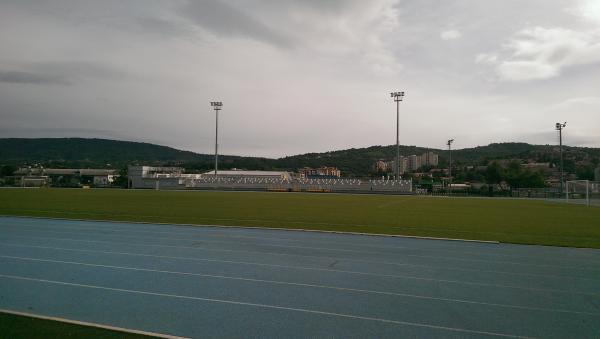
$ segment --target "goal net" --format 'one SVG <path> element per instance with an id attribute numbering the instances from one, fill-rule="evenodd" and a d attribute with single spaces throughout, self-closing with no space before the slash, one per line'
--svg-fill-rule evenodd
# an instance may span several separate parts
<path id="1" fill-rule="evenodd" d="M 595 181 L 581 180 L 577 180 L 573 181 L 567 181 L 565 189 L 565 196 L 568 203 L 575 203 L 582 204 L 590 206 L 600 206 L 600 182 Z"/>

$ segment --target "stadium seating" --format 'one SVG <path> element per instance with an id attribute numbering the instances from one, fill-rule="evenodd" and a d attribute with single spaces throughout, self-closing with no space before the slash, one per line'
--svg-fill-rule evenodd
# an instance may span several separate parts
<path id="1" fill-rule="evenodd" d="M 327 178 L 323 179 L 309 178 L 296 178 L 288 180 L 279 178 L 259 177 L 245 176 L 239 177 L 196 175 L 194 176 L 186 177 L 183 182 L 186 188 L 203 188 L 207 189 L 211 188 L 216 189 L 220 188 L 237 189 L 281 191 L 299 191 L 342 192 L 346 191 L 367 192 L 400 192 L 409 193 L 412 189 L 412 182 L 407 180 L 365 180 L 350 178 Z"/>

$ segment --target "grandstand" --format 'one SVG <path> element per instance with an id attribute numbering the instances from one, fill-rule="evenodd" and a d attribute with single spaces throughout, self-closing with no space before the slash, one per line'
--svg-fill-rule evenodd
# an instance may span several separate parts
<path id="1" fill-rule="evenodd" d="M 408 180 L 370 180 L 334 178 L 323 179 L 285 178 L 243 177 L 234 178 L 230 177 L 212 177 L 203 176 L 199 178 L 190 178 L 185 180 L 185 188 L 192 189 L 224 189 L 247 190 L 285 191 L 294 192 L 378 192 L 401 193 L 412 193 L 412 182 Z"/>
<path id="2" fill-rule="evenodd" d="M 131 188 L 170 189 L 236 190 L 263 191 L 308 192 L 343 192 L 366 193 L 372 192 L 385 193 L 407 194 L 412 192 L 412 181 L 408 180 L 362 179 L 352 178 L 310 178 L 294 177 L 288 172 L 266 171 L 220 171 L 216 176 L 213 171 L 201 174 L 184 174 L 181 168 L 175 168 L 139 166 L 130 166 L 129 171 L 129 182 Z"/>

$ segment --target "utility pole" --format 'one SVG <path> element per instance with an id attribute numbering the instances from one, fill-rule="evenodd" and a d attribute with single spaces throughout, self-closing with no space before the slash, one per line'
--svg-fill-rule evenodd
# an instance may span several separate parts
<path id="1" fill-rule="evenodd" d="M 563 193 L 564 176 L 563 157 L 562 136 L 562 131 L 566 126 L 567 122 L 563 122 L 565 123 L 556 123 L 555 126 L 556 130 L 559 132 L 560 158 L 560 190 L 561 198 Z"/>
<path id="2" fill-rule="evenodd" d="M 447 141 L 447 142 L 449 153 L 449 168 L 448 166 L 449 172 L 449 178 L 448 191 L 448 195 L 452 194 L 451 193 L 452 177 L 452 161 L 451 150 L 451 146 L 454 141 L 454 139 L 451 139 Z"/>
<path id="3" fill-rule="evenodd" d="M 397 108 L 397 114 L 396 147 L 396 175 L 395 179 L 399 181 L 400 175 L 400 157 L 399 136 L 399 102 L 401 102 L 402 101 L 404 96 L 404 92 L 393 92 L 392 91 L 391 96 L 394 100 L 396 102 Z"/>
<path id="4" fill-rule="evenodd" d="M 215 119 L 216 124 L 215 135 L 215 167 L 214 171 L 215 177 L 216 178 L 218 174 L 218 114 L 219 110 L 221 110 L 223 105 L 222 102 L 211 102 L 211 105 L 215 111 L 216 121 Z"/>

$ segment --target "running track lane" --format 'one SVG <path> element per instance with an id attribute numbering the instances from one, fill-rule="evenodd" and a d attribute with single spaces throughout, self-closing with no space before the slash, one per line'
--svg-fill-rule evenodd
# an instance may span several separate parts
<path id="1" fill-rule="evenodd" d="M 410 337 L 446 338 L 528 337 L 533 338 L 597 338 L 600 331 L 600 250 L 352 235 L 257 229 L 77 221 L 0 217 L 0 308 L 139 330 L 196 338 L 298 337 L 329 338 L 336 337 L 387 338 Z"/>

